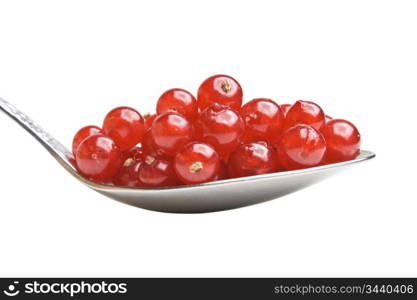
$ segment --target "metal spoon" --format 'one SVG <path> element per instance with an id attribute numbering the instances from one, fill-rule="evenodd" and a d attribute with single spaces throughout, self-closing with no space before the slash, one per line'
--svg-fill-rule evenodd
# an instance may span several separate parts
<path id="1" fill-rule="evenodd" d="M 339 172 L 375 157 L 374 152 L 362 150 L 360 154 L 356 159 L 349 161 L 300 170 L 283 172 L 233 179 L 218 181 L 197 185 L 166 188 L 133 188 L 109 186 L 98 184 L 87 179 L 80 175 L 70 161 L 73 160 L 73 154 L 59 142 L 40 127 L 27 116 L 9 103 L 0 98 L 0 108 L 9 116 L 25 129 L 42 144 L 57 161 L 72 175 L 87 186 L 100 193 L 115 200 L 138 207 L 150 210 L 175 213 L 198 213 L 219 211 L 238 208 L 263 202 L 277 198 L 309 186 Z"/>

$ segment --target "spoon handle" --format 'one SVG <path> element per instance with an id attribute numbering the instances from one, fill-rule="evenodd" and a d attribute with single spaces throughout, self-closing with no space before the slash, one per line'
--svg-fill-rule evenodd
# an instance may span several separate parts
<path id="1" fill-rule="evenodd" d="M 69 150 L 32 120 L 25 114 L 8 102 L 1 98 L 0 99 L 0 109 L 4 112 L 21 126 L 40 142 L 52 155 L 60 163 L 68 170 L 72 172 L 74 169 L 73 165 L 69 162 L 74 158 L 72 154 Z"/>

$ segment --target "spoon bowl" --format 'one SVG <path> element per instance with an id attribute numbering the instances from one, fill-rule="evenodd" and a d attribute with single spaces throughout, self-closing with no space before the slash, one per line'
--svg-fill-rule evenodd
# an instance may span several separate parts
<path id="1" fill-rule="evenodd" d="M 375 154 L 370 151 L 362 150 L 359 156 L 354 160 L 294 171 L 290 171 L 225 180 L 196 185 L 192 185 L 164 188 L 136 188 L 120 187 L 98 184 L 81 176 L 71 162 L 74 158 L 72 153 L 65 147 L 22 112 L 6 101 L 0 98 L 0 109 L 13 119 L 41 143 L 49 152 L 67 171 L 81 182 L 97 192 L 115 200 L 137 207 L 155 211 L 175 213 L 200 213 L 227 210 L 251 205 L 271 200 L 297 191 L 327 178 L 351 167 L 374 158 Z"/>

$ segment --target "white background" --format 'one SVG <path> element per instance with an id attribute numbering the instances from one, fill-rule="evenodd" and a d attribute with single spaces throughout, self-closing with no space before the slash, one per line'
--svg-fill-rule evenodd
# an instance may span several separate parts
<path id="1" fill-rule="evenodd" d="M 153 110 L 156 100 L 165 89 L 179 87 L 195 92 L 200 82 L 211 74 L 224 73 L 237 77 L 243 87 L 246 100 L 256 97 L 271 97 L 281 104 L 304 98 L 318 102 L 330 116 L 349 119 L 357 125 L 363 136 L 363 149 L 376 151 L 376 159 L 320 184 L 277 200 L 237 210 L 199 215 L 180 215 L 151 212 L 118 203 L 93 192 L 68 175 L 36 141 L 4 115 L 0 114 L 0 276 L 417 276 L 416 207 L 416 163 L 417 57 L 416 34 L 417 23 L 415 1 L 156 1 L 0 1 L 0 95 L 20 108 L 69 147 L 76 129 L 91 123 L 99 125 L 107 111 L 116 106 L 129 104 L 143 113 Z"/>

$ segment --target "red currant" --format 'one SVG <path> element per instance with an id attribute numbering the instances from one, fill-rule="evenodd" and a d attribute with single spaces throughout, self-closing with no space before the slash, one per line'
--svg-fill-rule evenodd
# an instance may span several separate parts
<path id="1" fill-rule="evenodd" d="M 168 90 L 161 95 L 157 103 L 157 113 L 160 114 L 167 112 L 173 111 L 181 114 L 189 120 L 193 120 L 198 116 L 198 111 L 197 102 L 195 98 L 192 94 L 185 90 L 176 88 Z"/>
<path id="2" fill-rule="evenodd" d="M 185 184 L 198 184 L 212 181 L 219 176 L 220 166 L 220 158 L 216 151 L 210 146 L 204 143 L 192 142 L 185 146 L 175 157 L 174 166 L 178 178 Z"/>
<path id="3" fill-rule="evenodd" d="M 259 98 L 251 101 L 241 107 L 240 114 L 245 122 L 245 131 L 242 138 L 242 141 L 247 142 L 266 141 L 270 143 L 276 141 L 282 129 L 284 121 L 284 116 L 279 106 L 273 101 L 269 99 Z"/>
<path id="4" fill-rule="evenodd" d="M 198 91 L 198 95 L 197 102 L 201 111 L 208 107 L 214 103 L 217 103 L 228 106 L 233 109 L 237 111 L 240 109 L 242 102 L 243 94 L 242 89 L 239 83 L 233 78 L 229 76 L 225 75 L 215 75 L 205 80 L 200 86 Z"/>
<path id="5" fill-rule="evenodd" d="M 153 122 L 157 115 L 155 114 L 146 114 L 144 115 L 145 125 L 145 132 L 149 129 L 151 128 Z"/>
<path id="6" fill-rule="evenodd" d="M 280 107 L 282 112 L 284 116 L 285 117 L 288 111 L 291 107 L 293 105 L 289 104 L 281 104 Z"/>
<path id="7" fill-rule="evenodd" d="M 279 164 L 287 170 L 293 170 L 307 168 L 316 166 L 321 163 L 326 151 L 326 143 L 324 137 L 315 129 L 311 126 L 307 125 L 297 125 L 285 131 L 282 135 L 280 141 L 277 146 Z"/>
<path id="8" fill-rule="evenodd" d="M 196 134 L 199 140 L 205 143 L 207 143 L 213 146 L 221 157 L 224 158 L 238 146 L 240 142 L 240 139 L 244 131 L 244 122 L 238 113 L 232 109 L 226 106 L 218 104 L 213 104 L 202 112 L 195 124 Z"/>
<path id="9" fill-rule="evenodd" d="M 103 130 L 100 128 L 96 126 L 85 126 L 78 131 L 74 137 L 72 145 L 72 150 L 74 155 L 75 155 L 78 147 L 83 140 L 90 136 L 99 134 L 103 134 Z"/>
<path id="10" fill-rule="evenodd" d="M 137 146 L 129 150 L 122 152 L 123 161 L 123 165 L 113 180 L 114 183 L 119 186 L 136 187 L 142 186 L 139 179 L 139 169 L 144 157 L 144 153 L 141 147 Z"/>
<path id="11" fill-rule="evenodd" d="M 123 165 L 113 180 L 114 184 L 118 186 L 137 187 L 141 186 L 142 184 L 140 183 L 139 176 L 139 169 L 142 163 L 142 159 L 137 159 L 129 158 L 125 160 Z"/>
<path id="12" fill-rule="evenodd" d="M 152 137 L 156 148 L 166 155 L 170 156 L 174 156 L 184 145 L 191 141 L 193 133 L 193 129 L 191 123 L 183 116 L 177 113 L 172 112 L 168 112 L 158 116 L 154 121 L 151 130 Z"/>
<path id="13" fill-rule="evenodd" d="M 122 154 L 115 142 L 109 137 L 102 135 L 94 135 L 85 139 L 78 147 L 76 155 L 76 162 L 77 168 L 82 175 L 97 182 L 105 182 L 113 178 L 113 177 L 120 169 L 122 162 Z"/>
<path id="14" fill-rule="evenodd" d="M 228 163 L 228 175 L 234 178 L 277 172 L 279 168 L 275 150 L 264 142 L 258 142 L 256 143 L 249 143 L 241 144 L 235 151 L 231 153 Z"/>
<path id="15" fill-rule="evenodd" d="M 144 120 L 140 113 L 133 109 L 128 107 L 119 107 L 114 109 L 108 113 L 104 120 L 103 127 L 105 133 L 114 140 L 121 150 L 127 150 L 133 147 L 139 143 L 142 139 L 144 132 Z"/>
<path id="16" fill-rule="evenodd" d="M 323 111 L 320 106 L 319 106 L 313 102 L 308 101 L 298 100 L 291 107 L 286 114 L 285 123 L 284 127 L 287 129 L 293 126 L 298 124 L 302 124 L 309 125 L 313 127 L 317 130 L 319 130 L 321 126 L 325 123 L 325 116 Z"/>
<path id="17" fill-rule="evenodd" d="M 159 157 L 147 155 L 139 168 L 139 179 L 142 185 L 146 187 L 160 187 L 173 186 L 177 185 L 179 181 L 175 173 L 172 160 L 164 157 Z"/>
<path id="18" fill-rule="evenodd" d="M 356 127 L 350 122 L 345 120 L 339 119 L 333 119 L 328 122 L 320 130 L 326 141 L 327 145 L 326 162 L 329 163 L 333 163 L 345 161 L 354 159 L 359 155 L 360 149 L 360 143 L 361 141 L 360 134 Z"/>

